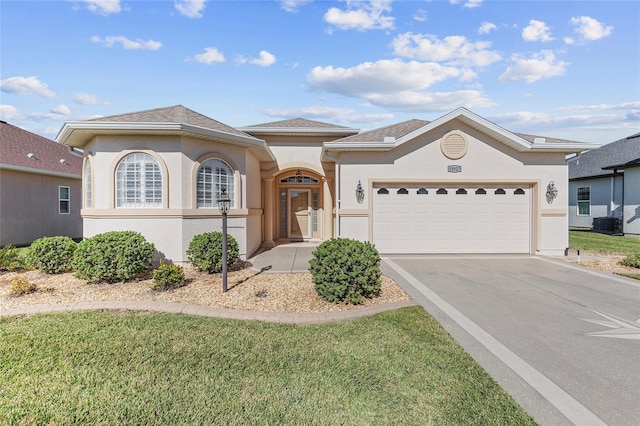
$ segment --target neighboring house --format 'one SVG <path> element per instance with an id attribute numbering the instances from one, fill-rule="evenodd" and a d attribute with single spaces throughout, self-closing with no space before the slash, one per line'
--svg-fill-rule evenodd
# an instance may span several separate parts
<path id="1" fill-rule="evenodd" d="M 569 226 L 574 227 L 614 231 L 613 227 L 617 221 L 616 231 L 621 231 L 627 234 L 640 236 L 640 133 L 575 156 L 567 161 L 569 168 Z M 611 218 L 616 220 L 601 220 L 601 218 Z"/>
<path id="2" fill-rule="evenodd" d="M 86 237 L 110 230 L 137 230 L 156 245 L 162 256 L 177 262 L 186 261 L 186 250 L 194 235 L 221 229 L 221 217 L 216 202 L 225 187 L 233 203 L 229 215 L 229 232 L 238 240 L 243 258 L 261 248 L 289 241 L 324 240 L 338 236 L 372 241 L 381 253 L 529 253 L 562 254 L 568 243 L 567 220 L 568 197 L 566 155 L 597 147 L 589 144 L 514 134 L 461 107 L 433 121 L 412 120 L 360 134 L 359 130 L 300 118 L 238 128 L 233 128 L 181 106 L 176 106 L 77 122 L 67 122 L 56 137 L 59 143 L 84 150 L 84 232 Z M 555 186 L 558 194 L 547 199 L 547 189 Z"/>
<path id="3" fill-rule="evenodd" d="M 36 239 L 46 236 L 67 236 L 74 238 L 82 238 L 82 219 L 80 213 L 82 157 L 71 153 L 67 147 L 4 122 L 0 120 L 0 247 L 9 244 L 17 246 L 28 245 Z"/>

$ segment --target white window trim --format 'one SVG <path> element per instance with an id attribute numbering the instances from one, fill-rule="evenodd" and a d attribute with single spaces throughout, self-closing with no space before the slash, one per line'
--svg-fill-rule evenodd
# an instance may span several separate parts
<path id="1" fill-rule="evenodd" d="M 576 188 L 576 212 L 577 216 L 586 217 L 590 217 L 591 215 L 591 187 L 589 186 L 582 186 Z M 589 199 L 587 200 L 580 200 L 579 197 L 579 193 L 581 189 L 584 189 L 587 188 L 589 192 Z M 587 214 L 581 214 L 580 211 L 580 203 L 587 203 L 588 201 L 589 207 L 589 213 Z"/>
<path id="2" fill-rule="evenodd" d="M 70 214 L 71 208 L 70 200 L 71 196 L 70 187 L 66 186 L 58 186 L 58 206 L 59 214 Z M 61 192 L 62 188 L 66 188 L 67 192 L 67 197 L 66 199 L 62 198 L 62 196 Z M 61 208 L 63 202 L 67 202 L 67 211 L 63 212 Z"/>

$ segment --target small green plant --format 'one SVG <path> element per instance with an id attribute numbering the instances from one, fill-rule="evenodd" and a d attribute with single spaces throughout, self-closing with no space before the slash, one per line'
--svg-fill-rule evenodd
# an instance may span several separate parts
<path id="1" fill-rule="evenodd" d="M 168 264 L 162 261 L 161 260 L 160 266 L 153 271 L 153 282 L 151 286 L 152 290 L 164 290 L 182 287 L 186 284 L 184 272 L 183 268 L 181 266 L 173 264 Z"/>
<path id="2" fill-rule="evenodd" d="M 14 296 L 19 296 L 32 293 L 37 290 L 36 284 L 32 283 L 27 280 L 23 278 L 16 278 L 11 281 L 10 286 L 10 294 Z"/>
<path id="3" fill-rule="evenodd" d="M 110 282 L 127 281 L 144 272 L 150 268 L 152 259 L 155 252 L 155 246 L 151 243 L 147 242 L 141 234 L 133 231 L 111 231 L 88 238 L 79 243 L 74 254 L 72 265 L 77 277 L 92 283 L 99 282 Z"/>
<path id="4" fill-rule="evenodd" d="M 188 258 L 192 265 L 200 271 L 206 271 L 210 273 L 219 273 L 222 269 L 222 232 L 210 232 L 194 236 L 189 245 L 187 252 Z M 233 236 L 227 234 L 227 265 L 230 267 L 237 262 L 239 255 L 239 249 L 238 244 Z"/>
<path id="5" fill-rule="evenodd" d="M 0 248 L 0 271 L 11 271 L 18 270 L 24 268 L 24 262 L 22 258 L 18 249 L 11 245 L 6 245 Z"/>
<path id="6" fill-rule="evenodd" d="M 636 253 L 628 256 L 624 258 L 621 262 L 623 264 L 630 267 L 636 268 L 640 268 L 640 253 Z"/>
<path id="7" fill-rule="evenodd" d="M 344 302 L 354 304 L 361 304 L 365 298 L 370 298 L 380 293 L 381 283 L 380 256 L 375 247 L 370 242 L 363 242 L 346 238 L 336 238 L 325 241 L 319 245 L 313 253 L 309 268 L 317 292 L 331 302 Z"/>
<path id="8" fill-rule="evenodd" d="M 66 272 L 71 270 L 71 265 L 77 245 L 71 238 L 63 236 L 57 236 L 55 237 L 43 237 L 33 242 L 29 248 L 27 256 L 28 263 L 33 267 L 47 274 L 56 274 Z"/>

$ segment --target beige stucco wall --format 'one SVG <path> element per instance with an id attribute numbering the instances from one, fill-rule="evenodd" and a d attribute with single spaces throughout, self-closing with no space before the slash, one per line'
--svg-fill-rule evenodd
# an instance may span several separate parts
<path id="1" fill-rule="evenodd" d="M 529 183 L 533 189 L 532 240 L 535 252 L 561 255 L 568 243 L 568 236 L 566 220 L 567 206 L 567 170 L 563 153 L 521 153 L 458 121 L 454 120 L 389 152 L 342 152 L 340 164 L 341 187 L 340 192 L 340 213 L 340 236 L 363 239 L 364 228 L 368 230 L 366 239 L 371 239 L 371 196 L 374 182 L 398 181 L 418 183 L 422 182 L 499 183 Z M 457 129 L 466 135 L 468 143 L 468 153 L 458 160 L 450 160 L 442 154 L 439 140 L 449 132 Z M 545 194 L 547 183 L 554 180 L 559 194 L 552 204 L 547 203 Z M 363 204 L 358 204 L 355 197 L 355 190 L 359 180 L 365 188 L 365 199 Z M 446 168 L 450 165 L 458 165 L 462 167 L 461 173 L 449 173 Z"/>
<path id="2" fill-rule="evenodd" d="M 81 190 L 81 179 L 75 179 L 2 169 L 0 175 L 0 246 L 11 244 L 16 246 L 27 245 L 39 238 L 46 236 L 68 236 L 72 238 L 80 238 L 82 234 L 82 220 L 80 216 Z M 59 186 L 65 186 L 70 188 L 70 214 L 59 214 Z"/>

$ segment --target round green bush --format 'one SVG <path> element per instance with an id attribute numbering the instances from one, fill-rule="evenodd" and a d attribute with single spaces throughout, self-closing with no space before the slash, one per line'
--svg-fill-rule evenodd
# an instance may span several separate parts
<path id="1" fill-rule="evenodd" d="M 217 273 L 222 271 L 222 232 L 210 232 L 194 236 L 189 245 L 187 253 L 188 258 L 192 265 L 200 271 L 206 271 L 210 273 Z M 236 263 L 239 257 L 239 247 L 237 242 L 234 237 L 228 234 L 227 237 L 227 265 L 230 267 Z"/>
<path id="2" fill-rule="evenodd" d="M 78 278 L 85 279 L 90 282 L 124 282 L 149 269 L 151 265 L 151 261 L 155 253 L 155 246 L 151 243 L 147 242 L 141 234 L 133 231 L 111 231 L 88 238 L 79 243 L 75 252 L 72 264 Z"/>
<path id="3" fill-rule="evenodd" d="M 168 264 L 161 261 L 160 266 L 153 271 L 153 283 L 150 287 L 154 290 L 163 290 L 181 287 L 186 285 L 185 277 L 183 268 L 181 266 L 173 264 Z"/>
<path id="4" fill-rule="evenodd" d="M 44 273 L 51 274 L 56 274 L 66 272 L 72 270 L 72 261 L 77 245 L 71 238 L 63 236 L 57 236 L 55 237 L 45 237 L 35 240 L 28 249 L 27 260 L 28 264 Z"/>
<path id="5" fill-rule="evenodd" d="M 621 261 L 624 265 L 635 268 L 640 268 L 640 253 L 635 253 L 637 254 L 633 254 L 626 257 Z"/>
<path id="6" fill-rule="evenodd" d="M 381 287 L 380 257 L 376 248 L 370 242 L 363 242 L 346 238 L 333 238 L 320 244 L 313 253 L 313 257 L 309 263 L 313 282 L 318 293 L 330 302 L 344 302 L 354 304 L 361 304 L 365 298 L 371 298 L 379 294 Z"/>

